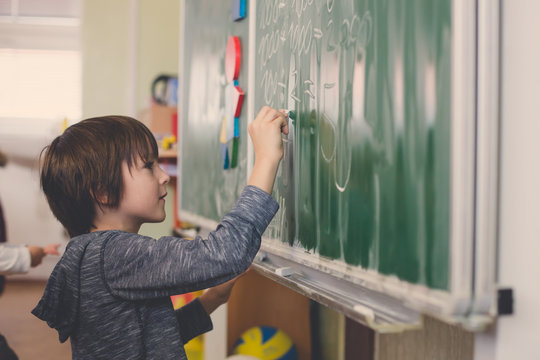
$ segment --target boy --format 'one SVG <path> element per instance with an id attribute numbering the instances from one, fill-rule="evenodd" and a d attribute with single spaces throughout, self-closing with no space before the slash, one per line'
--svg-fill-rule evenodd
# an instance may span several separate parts
<path id="1" fill-rule="evenodd" d="M 259 248 L 261 235 L 279 207 L 270 195 L 279 163 L 283 155 L 281 132 L 288 133 L 286 117 L 275 109 L 264 107 L 248 127 L 254 146 L 256 160 L 248 184 L 234 207 L 207 239 L 186 240 L 173 237 L 163 237 L 157 240 L 137 235 L 139 228 L 143 222 L 159 222 L 165 218 L 164 199 L 169 178 L 157 165 L 157 147 L 154 137 L 143 124 L 131 118 L 116 116 L 88 119 L 72 126 L 52 142 L 44 154 L 41 182 L 51 209 L 73 238 L 49 279 L 44 295 L 32 313 L 57 330 L 61 343 L 71 338 L 73 359 L 186 359 L 183 345 L 192 338 L 211 329 L 212 325 L 208 315 L 220 305 L 227 301 L 236 277 L 247 270 Z M 168 296 L 203 289 L 213 287 L 196 300 L 175 312 Z"/>

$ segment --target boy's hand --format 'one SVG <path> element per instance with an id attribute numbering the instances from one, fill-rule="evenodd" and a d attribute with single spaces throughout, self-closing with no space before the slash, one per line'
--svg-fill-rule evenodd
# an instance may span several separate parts
<path id="1" fill-rule="evenodd" d="M 283 156 L 283 149 L 281 133 L 287 134 L 289 133 L 287 118 L 284 112 L 265 106 L 260 111 L 253 122 L 249 124 L 248 129 L 254 146 L 255 156 L 255 162 L 252 173 L 248 181 L 248 185 L 256 186 L 270 194 L 271 194 L 278 166 L 280 161 Z"/>
<path id="2" fill-rule="evenodd" d="M 283 156 L 283 150 L 281 133 L 288 134 L 288 126 L 287 117 L 285 113 L 269 107 L 265 105 L 259 112 L 254 121 L 249 124 L 248 129 L 251 138 L 253 142 L 255 153 L 255 157 L 256 161 L 262 159 L 277 162 L 279 162 Z"/>

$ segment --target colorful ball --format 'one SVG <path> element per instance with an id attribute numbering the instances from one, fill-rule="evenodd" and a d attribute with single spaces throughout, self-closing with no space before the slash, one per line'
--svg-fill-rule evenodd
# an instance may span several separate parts
<path id="1" fill-rule="evenodd" d="M 236 343 L 233 350 L 233 354 L 250 355 L 262 360 L 297 360 L 297 355 L 296 350 L 292 341 L 286 333 L 276 328 L 264 326 L 257 326 L 251 328 L 244 332 Z"/>

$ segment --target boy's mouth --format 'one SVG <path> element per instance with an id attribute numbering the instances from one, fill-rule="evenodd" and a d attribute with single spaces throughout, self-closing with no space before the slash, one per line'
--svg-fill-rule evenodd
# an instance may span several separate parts
<path id="1" fill-rule="evenodd" d="M 159 198 L 161 201 L 163 199 L 164 200 L 167 195 L 167 193 L 166 193 L 160 197 Z"/>

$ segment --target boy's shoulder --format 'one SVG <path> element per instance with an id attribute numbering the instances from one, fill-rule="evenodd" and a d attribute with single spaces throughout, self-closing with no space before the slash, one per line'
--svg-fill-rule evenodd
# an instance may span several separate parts
<path id="1" fill-rule="evenodd" d="M 105 231 L 99 231 L 83 234 L 75 237 L 70 240 L 66 248 L 66 252 L 71 251 L 78 252 L 87 248 L 88 247 L 100 247 L 105 243 L 123 246 L 136 243 L 138 241 L 156 240 L 136 233 L 131 233 L 119 230 L 107 230 Z"/>
<path id="2" fill-rule="evenodd" d="M 67 243 L 66 251 L 73 248 L 77 248 L 86 247 L 91 242 L 95 242 L 106 238 L 110 235 L 111 231 L 100 231 L 96 232 L 92 232 L 79 235 L 74 237 L 70 239 L 68 245 Z"/>
<path id="3" fill-rule="evenodd" d="M 66 250 L 64 254 L 64 257 L 77 254 L 79 255 L 86 252 L 87 248 L 99 248 L 107 240 L 114 237 L 121 231 L 98 231 L 79 235 L 70 239 L 66 247 Z"/>

